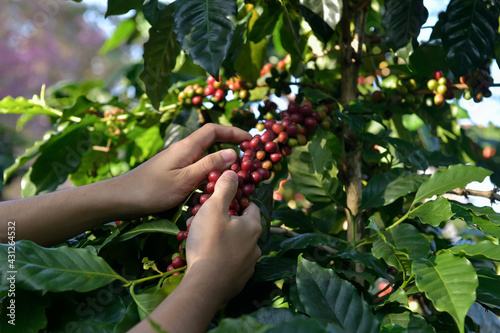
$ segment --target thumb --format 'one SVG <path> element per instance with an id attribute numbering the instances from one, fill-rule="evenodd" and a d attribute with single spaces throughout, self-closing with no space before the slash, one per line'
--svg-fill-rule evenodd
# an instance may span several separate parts
<path id="1" fill-rule="evenodd" d="M 236 194 L 238 186 L 238 178 L 237 174 L 233 171 L 225 171 L 217 181 L 215 187 L 214 192 L 207 202 L 210 201 L 212 205 L 214 202 L 217 206 L 217 208 L 222 210 L 222 213 L 227 214 L 229 210 L 230 204 Z"/>
<path id="2" fill-rule="evenodd" d="M 189 177 L 194 180 L 198 183 L 202 181 L 211 172 L 215 170 L 217 171 L 221 171 L 228 168 L 232 164 L 236 161 L 237 157 L 236 152 L 232 149 L 225 149 L 206 156 L 188 167 Z"/>

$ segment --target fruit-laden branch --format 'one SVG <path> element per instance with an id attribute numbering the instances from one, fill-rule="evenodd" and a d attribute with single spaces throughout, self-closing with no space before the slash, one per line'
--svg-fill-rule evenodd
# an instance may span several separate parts
<path id="1" fill-rule="evenodd" d="M 271 227 L 270 229 L 270 233 L 273 234 L 280 235 L 286 237 L 292 238 L 297 236 L 301 234 L 299 234 L 290 230 L 278 227 Z M 335 249 L 325 245 L 319 245 L 316 246 L 317 249 L 324 251 L 331 254 L 337 254 L 338 250 Z"/>
<path id="2" fill-rule="evenodd" d="M 496 201 L 500 201 L 500 194 L 498 194 L 498 188 L 494 188 L 493 190 L 487 191 L 483 191 L 457 188 L 451 191 L 446 192 L 452 194 L 463 196 L 466 198 L 469 196 L 476 196 L 488 198 L 491 202 L 491 203 L 495 203 Z"/>

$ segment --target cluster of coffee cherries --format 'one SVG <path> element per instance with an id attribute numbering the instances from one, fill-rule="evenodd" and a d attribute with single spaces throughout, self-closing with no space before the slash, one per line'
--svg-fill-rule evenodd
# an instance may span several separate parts
<path id="1" fill-rule="evenodd" d="M 443 105 L 446 99 L 452 99 L 455 97 L 453 91 L 453 86 L 451 80 L 447 79 L 444 76 L 442 70 L 436 70 L 433 74 L 433 78 L 427 81 L 427 88 L 434 93 L 433 103 L 438 106 Z"/>
<path id="2" fill-rule="evenodd" d="M 492 94 L 489 88 L 493 83 L 493 79 L 490 74 L 489 68 L 485 69 L 481 69 L 476 71 L 470 75 L 465 75 L 460 77 L 460 83 L 467 85 L 468 89 L 465 90 L 463 95 L 464 99 L 469 100 L 472 98 L 477 103 L 482 101 L 483 97 L 490 97 Z"/>
<path id="3" fill-rule="evenodd" d="M 197 106 L 201 105 L 204 97 L 204 88 L 198 84 L 193 84 L 195 85 L 189 85 L 185 87 L 183 91 L 181 91 L 178 95 L 178 100 L 184 104 L 187 105 L 192 105 Z"/>
<path id="4" fill-rule="evenodd" d="M 230 204 L 228 215 L 239 216 L 249 206 L 251 197 L 255 190 L 262 182 L 271 178 L 273 172 L 277 172 L 281 170 L 284 157 L 290 155 L 293 147 L 307 144 L 307 136 L 313 133 L 319 125 L 326 128 L 330 128 L 331 118 L 328 114 L 332 109 L 331 104 L 321 104 L 313 110 L 312 104 L 308 101 L 303 101 L 300 105 L 292 102 L 288 105 L 288 109 L 279 113 L 280 120 L 270 118 L 256 125 L 257 129 L 261 130 L 262 134 L 255 134 L 251 140 L 241 142 L 240 147 L 241 155 L 228 169 L 238 174 L 238 189 Z M 221 172 L 213 171 L 209 173 L 208 178 L 203 186 L 203 193 L 196 196 L 194 205 L 191 209 L 192 216 L 196 215 L 201 207 L 210 197 L 214 191 L 216 182 L 225 170 Z M 181 267 L 186 264 L 181 255 L 189 232 L 189 226 L 186 231 L 180 231 L 177 236 L 179 243 L 179 253 L 174 254 L 172 258 L 172 264 L 168 266 L 167 271 Z M 266 100 L 264 108 L 270 110 L 277 110 L 276 104 Z"/>

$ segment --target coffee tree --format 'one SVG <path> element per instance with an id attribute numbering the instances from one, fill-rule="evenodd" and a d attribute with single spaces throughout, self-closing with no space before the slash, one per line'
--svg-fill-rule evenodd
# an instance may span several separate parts
<path id="1" fill-rule="evenodd" d="M 500 259 L 500 215 L 489 206 L 477 207 L 468 202 L 473 197 L 487 197 L 493 206 L 500 198 L 495 187 L 485 191 L 467 189 L 468 184 L 489 177 L 494 184 L 500 182 L 499 129 L 460 125 L 468 112 L 457 104 L 461 98 L 479 103 L 493 94 L 490 88 L 495 86 L 489 69 L 496 56 L 500 6 L 496 0 L 452 0 L 440 15 L 427 42 L 416 40 L 429 13 L 421 0 L 318 0 L 285 1 L 179 0 L 167 5 L 154 1 L 108 0 L 107 17 L 136 10 L 136 14 L 122 23 L 105 45 L 108 50 L 139 37 L 131 27 L 147 21 L 151 25 L 142 63 L 124 69 L 116 86 L 128 94 L 110 95 L 111 85 L 83 82 L 50 86 L 32 99 L 7 97 L 0 101 L 1 113 L 20 113 L 19 128 L 36 115 L 48 115 L 54 127 L 4 171 L 5 180 L 23 173 L 22 192 L 24 197 L 52 191 L 69 179 L 76 187 L 112 177 L 128 171 L 208 122 L 252 130 L 253 139 L 236 146 L 226 144 L 213 146 L 211 151 L 231 147 L 240 152 L 240 159 L 230 168 L 240 175 L 240 189 L 231 205 L 230 214 L 239 214 L 252 200 L 260 207 L 264 232 L 260 244 L 263 254 L 243 292 L 227 304 L 212 321 L 212 332 L 490 332 L 499 330 L 500 291 L 497 263 Z M 146 316 L 180 283 L 185 267 L 186 220 L 207 200 L 220 173 L 214 171 L 177 209 L 131 221 L 113 221 L 49 249 L 27 241 L 16 242 L 17 288 L 17 317 L 25 325 L 7 328 L 28 331 L 124 332 Z M 0 294 L 5 299 L 9 285 L 3 278 Z M 8 246 L 1 245 L 2 261 L 7 262 Z M 2 317 L 8 312 L 6 301 L 2 303 Z M 1 266 L 4 277 L 9 269 L 6 264 Z"/>

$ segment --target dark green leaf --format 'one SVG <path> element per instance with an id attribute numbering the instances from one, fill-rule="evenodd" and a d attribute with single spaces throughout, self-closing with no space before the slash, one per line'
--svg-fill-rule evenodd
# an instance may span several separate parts
<path id="1" fill-rule="evenodd" d="M 178 41 L 182 48 L 190 57 L 193 62 L 199 65 L 214 77 L 219 77 L 219 68 L 226 56 L 232 39 L 233 31 L 233 21 L 237 14 L 236 1 L 232 0 L 216 0 L 212 1 L 194 0 L 177 0 L 175 3 L 175 9 L 174 18 L 175 26 L 174 30 Z"/>
<path id="2" fill-rule="evenodd" d="M 291 258 L 278 256 L 274 256 L 268 257 L 261 258 L 255 267 L 255 272 L 252 277 L 252 280 L 256 282 L 265 281 L 271 281 L 281 279 L 289 278 L 295 275 L 297 267 L 296 264 L 296 260 Z"/>
<path id="3" fill-rule="evenodd" d="M 323 0 L 319 1 L 307 0 L 301 0 L 300 3 L 302 6 L 302 11 L 304 18 L 309 24 L 317 36 L 318 36 L 326 43 L 331 37 L 336 27 L 340 20 L 342 11 L 342 1 L 336 0 Z"/>
<path id="4" fill-rule="evenodd" d="M 355 263 L 360 263 L 364 264 L 367 269 L 376 272 L 378 275 L 383 277 L 390 281 L 391 281 L 391 277 L 389 277 L 386 271 L 386 267 L 381 260 L 377 259 L 372 253 L 366 252 L 359 252 L 353 249 L 349 249 L 351 250 L 340 252 L 335 256 L 345 259 L 349 259 Z"/>
<path id="5" fill-rule="evenodd" d="M 500 290 L 498 287 L 500 284 L 500 276 L 496 274 L 490 270 L 485 268 L 482 268 L 477 271 L 479 285 L 476 291 L 477 293 L 477 301 L 488 306 L 495 308 L 500 309 Z"/>
<path id="6" fill-rule="evenodd" d="M 419 46 L 410 56 L 410 65 L 420 76 L 427 77 L 431 77 L 434 71 L 438 69 L 445 71 L 448 67 L 445 58 L 445 54 L 443 49 L 441 45 L 428 44 Z"/>
<path id="7" fill-rule="evenodd" d="M 138 226 L 122 235 L 119 239 L 123 241 L 130 239 L 138 235 L 145 233 L 163 233 L 173 235 L 178 235 L 179 229 L 176 224 L 168 220 L 157 220 L 152 222 L 144 223 Z"/>
<path id="8" fill-rule="evenodd" d="M 484 219 L 481 214 L 475 214 L 473 210 L 471 209 L 472 205 L 465 205 L 456 203 L 452 203 L 452 210 L 454 213 L 456 218 L 458 218 L 466 222 L 469 227 L 474 229 L 476 228 L 489 234 L 500 240 L 500 223 L 492 221 L 486 215 Z"/>
<path id="9" fill-rule="evenodd" d="M 422 223 L 430 224 L 430 225 L 438 227 L 441 222 L 446 221 L 451 218 L 454 214 L 451 209 L 451 206 L 447 199 L 443 197 L 439 197 L 435 200 L 429 201 L 419 206 L 410 213 L 411 218 L 418 217 Z"/>
<path id="10" fill-rule="evenodd" d="M 80 292 L 84 292 L 96 289 L 109 283 L 117 279 L 127 281 L 119 275 L 100 257 L 92 254 L 88 251 L 84 249 L 78 249 L 66 247 L 52 248 L 44 248 L 37 245 L 30 241 L 21 240 L 16 243 L 16 254 L 15 269 L 17 270 L 16 281 L 20 287 L 30 290 L 37 290 L 57 292 L 72 290 Z M 0 244 L 0 250 L 1 258 L 5 264 L 7 256 L 9 247 L 5 244 Z M 6 264 L 0 267 L 1 276 L 6 276 L 8 271 L 12 270 Z M 2 283 L 6 283 L 5 279 Z"/>
<path id="11" fill-rule="evenodd" d="M 422 25 L 426 22 L 428 16 L 428 12 L 423 3 L 423 0 L 385 0 L 385 11 L 382 22 L 386 30 L 386 42 L 392 49 L 396 50 L 407 45 L 411 41 L 416 42 L 418 36 Z"/>
<path id="12" fill-rule="evenodd" d="M 175 66 L 177 57 L 180 52 L 179 47 L 175 39 L 173 16 L 174 3 L 158 11 L 158 16 L 157 25 L 153 25 L 149 30 L 150 38 L 144 45 L 144 69 L 140 76 L 146 87 L 146 92 L 152 103 L 155 108 L 159 109 L 160 103 L 167 93 L 170 85 L 170 78 L 172 70 Z"/>
<path id="13" fill-rule="evenodd" d="M 143 0 L 108 0 L 107 5 L 107 10 L 105 16 L 106 17 L 113 15 L 118 15 L 125 14 L 129 11 L 133 9 L 138 9 L 142 6 L 143 2 Z"/>
<path id="14" fill-rule="evenodd" d="M 416 275 L 416 283 L 418 287 L 433 303 L 437 310 L 448 312 L 455 320 L 461 333 L 464 332 L 464 327 L 465 317 L 471 305 L 475 302 L 476 296 L 475 291 L 478 285 L 478 280 L 474 268 L 467 259 L 458 257 L 450 253 L 443 253 L 429 259 L 420 259 L 415 261 L 413 268 Z"/>
<path id="15" fill-rule="evenodd" d="M 175 276 L 170 276 L 164 280 L 162 285 L 160 288 L 152 287 L 140 293 L 135 296 L 135 300 L 139 311 L 139 316 L 141 320 L 147 317 L 180 283 L 184 275 L 182 274 Z"/>
<path id="16" fill-rule="evenodd" d="M 416 204 L 424 199 L 429 198 L 435 195 L 440 195 L 456 188 L 464 188 L 469 183 L 473 181 L 482 181 L 487 176 L 491 175 L 492 172 L 483 168 L 470 165 L 459 164 L 450 166 L 447 170 L 435 172 L 427 181 L 422 184 L 417 192 L 412 205 Z"/>
<path id="17" fill-rule="evenodd" d="M 384 235 L 388 243 L 392 244 L 396 248 L 405 252 L 408 253 L 411 259 L 416 259 L 423 258 L 427 257 L 430 251 L 430 246 L 428 241 L 414 226 L 410 224 L 405 223 L 401 224 L 397 227 L 384 231 Z"/>
<path id="18" fill-rule="evenodd" d="M 126 310 L 126 312 L 122 319 L 115 327 L 113 333 L 117 333 L 126 332 L 133 328 L 140 320 L 140 316 L 139 318 L 137 306 L 135 302 L 131 302 L 128 306 Z"/>
<path id="19" fill-rule="evenodd" d="M 490 57 L 494 55 L 494 48 L 499 25 L 499 13 L 498 4 L 494 4 L 490 1 L 476 0 L 452 0 L 448 5 L 446 12 L 446 19 L 442 28 L 442 37 L 443 45 L 450 68 L 457 77 L 468 73 L 482 66 Z"/>
<path id="20" fill-rule="evenodd" d="M 15 333 L 38 332 L 46 328 L 47 324 L 47 320 L 45 312 L 46 308 L 50 305 L 50 300 L 47 295 L 41 296 L 37 293 L 30 292 L 16 288 L 13 296 L 4 298 L 2 303 L 0 305 L 0 312 L 2 315 L 2 320 L 0 320 L 0 331 L 3 332 Z M 6 307 L 14 308 L 13 312 Z M 15 303 L 10 303 L 12 299 Z"/>
<path id="21" fill-rule="evenodd" d="M 298 333 L 346 333 L 346 331 L 339 326 L 335 325 L 332 323 L 328 323 L 321 322 L 315 318 L 296 318 L 291 321 L 284 323 L 279 324 L 264 332 L 269 333 L 291 333 L 289 332 Z"/>
<path id="22" fill-rule="evenodd" d="M 339 278 L 333 270 L 323 268 L 317 264 L 310 261 L 306 260 L 299 256 L 297 274 L 296 279 L 300 298 L 304 305 L 307 313 L 314 318 L 326 320 L 342 327 L 348 332 L 378 332 L 378 324 L 375 320 L 367 304 L 359 296 L 353 285 L 346 281 Z"/>
<path id="23" fill-rule="evenodd" d="M 363 189 L 363 193 L 361 209 L 363 209 L 387 205 L 395 201 L 400 197 L 416 191 L 421 183 L 426 179 L 419 175 L 405 175 L 401 169 L 393 169 L 389 171 L 375 176 L 368 182 L 367 186 Z"/>
<path id="24" fill-rule="evenodd" d="M 424 318 L 418 315 L 415 315 L 408 311 L 400 313 L 394 312 L 389 314 L 385 316 L 380 325 L 386 325 L 388 324 L 397 325 L 403 328 L 404 332 L 421 333 L 431 333 L 435 332 L 434 328 L 426 322 Z"/>
<path id="25" fill-rule="evenodd" d="M 240 75 L 243 80 L 250 82 L 256 82 L 260 75 L 260 70 L 261 70 L 267 55 L 266 50 L 266 42 L 265 40 L 255 43 L 249 40 L 243 45 L 234 63 L 234 68 Z"/>
<path id="26" fill-rule="evenodd" d="M 303 317 L 303 315 L 299 315 L 286 308 L 264 307 L 250 314 L 254 318 L 263 325 L 276 325 L 278 324 L 292 321 L 295 317 Z"/>
<path id="27" fill-rule="evenodd" d="M 283 251 L 287 251 L 297 249 L 303 249 L 309 246 L 316 246 L 320 244 L 334 247 L 338 246 L 340 242 L 334 238 L 328 235 L 324 234 L 309 233 L 305 233 L 283 241 L 280 245 Z"/>

